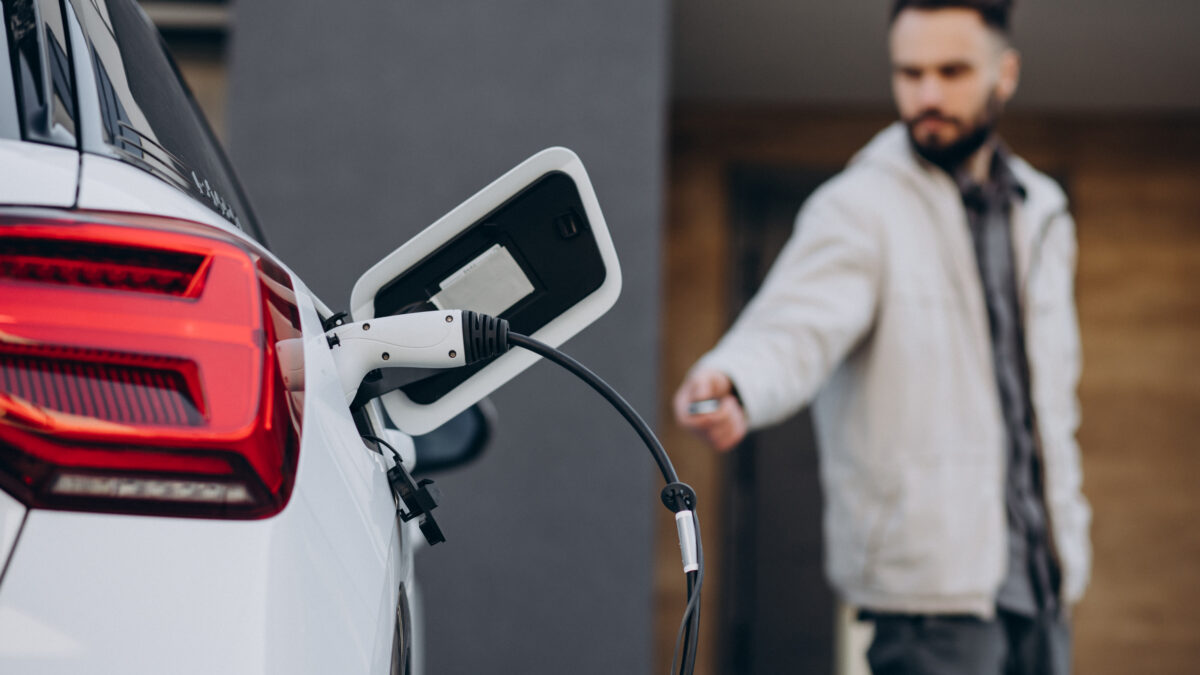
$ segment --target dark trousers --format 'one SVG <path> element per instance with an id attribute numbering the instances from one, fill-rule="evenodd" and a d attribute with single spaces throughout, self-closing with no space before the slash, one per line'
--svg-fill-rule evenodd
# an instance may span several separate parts
<path id="1" fill-rule="evenodd" d="M 1000 611 L 991 621 L 967 616 L 912 615 L 864 613 L 864 617 L 875 621 L 875 636 L 866 655 L 873 675 L 1069 675 L 1071 657 L 1069 625 L 1057 612 L 1033 618 Z"/>

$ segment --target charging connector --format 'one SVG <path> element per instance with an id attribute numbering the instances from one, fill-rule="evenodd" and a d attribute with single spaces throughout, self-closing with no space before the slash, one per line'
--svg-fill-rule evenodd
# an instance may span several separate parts
<path id="1" fill-rule="evenodd" d="M 448 310 L 403 314 L 337 325 L 325 334 L 334 356 L 341 383 L 347 402 L 354 401 L 364 378 L 372 371 L 383 368 L 456 368 L 499 355 L 508 349 L 508 323 L 501 319 L 465 310 Z M 387 391 L 372 391 L 373 396 L 379 396 Z"/>

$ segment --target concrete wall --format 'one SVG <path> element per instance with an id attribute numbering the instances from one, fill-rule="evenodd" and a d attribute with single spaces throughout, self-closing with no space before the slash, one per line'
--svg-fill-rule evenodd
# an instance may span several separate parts
<path id="1" fill-rule="evenodd" d="M 626 284 L 621 299 L 607 316 L 566 346 L 569 352 L 604 376 L 647 416 L 654 410 L 658 337 L 660 230 L 669 13 L 666 0 L 605 2 L 579 0 L 427 2 L 395 0 L 332 4 L 258 0 L 235 5 L 230 61 L 229 146 L 273 247 L 334 308 L 345 308 L 351 285 L 361 271 L 508 168 L 543 147 L 560 144 L 578 151 L 592 177 L 621 259 Z M 656 507 L 658 484 L 648 455 L 620 418 L 589 390 L 547 364 L 540 364 L 493 396 L 502 417 L 499 436 L 484 460 L 440 479 L 445 499 L 438 515 L 449 540 L 417 558 L 426 611 L 428 673 L 647 673 L 651 658 L 652 544 L 654 519 L 670 517 Z"/>

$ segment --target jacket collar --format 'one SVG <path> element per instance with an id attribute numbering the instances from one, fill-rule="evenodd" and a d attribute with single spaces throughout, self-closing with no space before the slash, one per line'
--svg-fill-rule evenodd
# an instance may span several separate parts
<path id="1" fill-rule="evenodd" d="M 848 171 L 858 167 L 875 167 L 891 173 L 907 183 L 927 209 L 933 225 L 939 228 L 943 250 L 942 262 L 950 267 L 954 278 L 959 279 L 959 289 L 973 289 L 979 286 L 978 274 L 960 192 L 951 177 L 939 168 L 921 159 L 912 151 L 904 124 L 898 121 L 883 129 L 850 160 Z M 1010 173 L 1025 192 L 1024 200 L 1014 203 L 1012 215 L 1012 233 L 1017 267 L 1019 288 L 1024 289 L 1036 256 L 1035 251 L 1053 220 L 1067 213 L 1066 197 L 1056 183 L 1035 170 L 1021 158 L 1006 151 L 1004 159 Z M 964 292 L 962 300 L 969 310 L 979 317 L 985 317 L 981 292 Z M 976 328 L 986 331 L 986 325 L 981 324 Z"/>
<path id="2" fill-rule="evenodd" d="M 1011 154 L 1004 142 L 996 141 L 989 168 L 989 177 L 986 186 L 976 182 L 965 167 L 960 167 L 952 176 L 964 200 L 969 203 L 973 199 L 981 199 L 984 194 L 1002 194 L 1012 200 L 1024 200 L 1027 196 L 1027 191 L 1024 185 L 1012 170 L 1010 164 Z"/>
<path id="3" fill-rule="evenodd" d="M 880 167 L 926 186 L 937 183 L 953 186 L 953 182 L 945 172 L 922 160 L 911 150 L 906 130 L 902 122 L 897 121 L 882 130 L 850 160 L 848 167 L 859 165 Z M 1004 153 L 1005 162 L 1012 176 L 1025 192 L 1024 199 L 1026 208 L 1036 221 L 1048 215 L 1066 210 L 1066 199 L 1059 187 L 1036 171 L 1022 159 L 1005 148 Z"/>

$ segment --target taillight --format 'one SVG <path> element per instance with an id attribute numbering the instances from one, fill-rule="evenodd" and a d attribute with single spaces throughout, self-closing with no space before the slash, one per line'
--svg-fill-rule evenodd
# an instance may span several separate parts
<path id="1" fill-rule="evenodd" d="M 249 244 L 233 236 L 193 223 L 139 216 L 112 217 L 77 214 L 59 219 L 0 215 L 0 486 L 33 507 L 114 512 L 234 518 L 267 517 L 283 509 L 291 492 L 299 445 L 301 394 L 282 385 L 276 342 L 301 336 L 289 276 Z"/>

